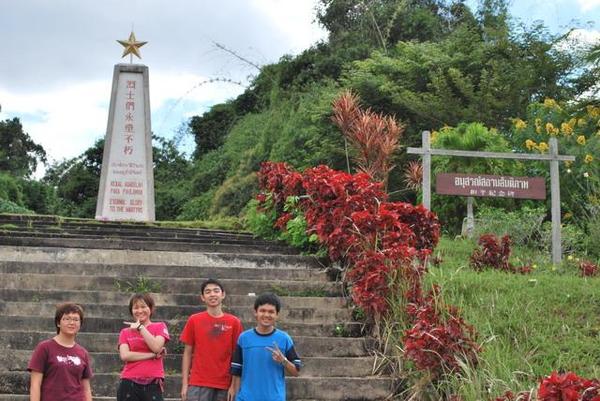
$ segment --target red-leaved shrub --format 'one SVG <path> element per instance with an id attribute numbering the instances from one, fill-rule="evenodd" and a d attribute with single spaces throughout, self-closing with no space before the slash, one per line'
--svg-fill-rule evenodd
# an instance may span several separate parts
<path id="1" fill-rule="evenodd" d="M 514 273 L 527 274 L 531 273 L 532 269 L 529 265 L 519 266 L 512 265 L 509 261 L 512 242 L 508 234 L 499 239 L 493 234 L 484 234 L 479 239 L 478 243 L 481 248 L 475 249 L 470 257 L 470 265 L 477 271 L 481 271 L 486 268 L 490 268 Z"/>
<path id="2" fill-rule="evenodd" d="M 583 260 L 579 262 L 579 265 L 580 273 L 582 277 L 593 277 L 598 275 L 600 271 L 599 270 L 598 266 L 592 262 L 587 260 Z"/>
<path id="3" fill-rule="evenodd" d="M 480 271 L 487 267 L 502 270 L 509 270 L 509 262 L 511 241 L 508 235 L 503 236 L 500 240 L 493 234 L 484 234 L 479 238 L 478 243 L 481 247 L 481 249 L 475 249 L 470 258 L 470 264 L 475 270 Z"/>
<path id="4" fill-rule="evenodd" d="M 555 371 L 549 376 L 542 379 L 538 390 L 538 400 L 543 401 L 600 401 L 600 382 L 595 379 L 588 379 L 582 378 L 571 372 L 560 374 Z"/>
<path id="5" fill-rule="evenodd" d="M 476 334 L 474 328 L 466 323 L 461 316 L 457 307 L 440 305 L 438 301 L 440 296 L 438 287 L 434 287 L 432 291 L 417 304 L 410 304 L 408 308 L 409 315 L 414 318 L 414 325 L 404 333 L 404 352 L 406 357 L 414 362 L 418 369 L 430 371 L 435 378 L 445 373 L 450 373 L 460 369 L 460 363 L 464 362 L 472 366 L 477 366 L 477 356 L 480 350 L 479 346 L 475 341 Z"/>
<path id="6" fill-rule="evenodd" d="M 435 289 L 427 296 L 423 296 L 422 281 L 427 259 L 439 241 L 440 227 L 436 215 L 423 207 L 399 202 L 389 202 L 380 182 L 374 182 L 367 173 L 350 174 L 321 166 L 308 169 L 301 174 L 294 171 L 284 163 L 264 162 L 258 175 L 262 193 L 257 197 L 260 208 L 274 208 L 277 217 L 275 227 L 282 230 L 292 216 L 283 209 L 288 196 L 297 196 L 307 224 L 307 234 L 316 234 L 321 244 L 325 246 L 332 261 L 340 261 L 348 268 L 344 278 L 350 286 L 354 303 L 371 315 L 380 316 L 388 312 L 388 297 L 391 293 L 403 295 L 407 306 L 406 313 L 412 325 L 404 334 L 405 356 L 414 362 L 418 369 L 428 370 L 434 378 L 458 368 L 461 359 L 475 365 L 479 349 L 473 328 L 464 322 L 457 308 L 439 305 L 437 301 L 439 290 Z"/>

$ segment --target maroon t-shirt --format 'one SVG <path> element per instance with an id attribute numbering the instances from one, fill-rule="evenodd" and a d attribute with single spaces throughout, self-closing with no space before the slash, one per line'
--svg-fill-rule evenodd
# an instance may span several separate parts
<path id="1" fill-rule="evenodd" d="M 52 339 L 41 341 L 35 349 L 28 365 L 28 370 L 43 373 L 43 378 L 41 388 L 41 401 L 84 401 L 84 391 L 82 383 L 82 379 L 89 379 L 93 375 L 87 351 L 81 346 L 77 344 L 70 348 L 62 346 Z"/>

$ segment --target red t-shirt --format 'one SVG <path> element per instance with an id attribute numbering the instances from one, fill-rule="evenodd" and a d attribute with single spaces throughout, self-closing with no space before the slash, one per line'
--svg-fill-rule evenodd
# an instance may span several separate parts
<path id="1" fill-rule="evenodd" d="M 236 347 L 238 337 L 242 331 L 242 324 L 238 318 L 230 314 L 225 313 L 220 317 L 216 318 L 204 311 L 190 316 L 179 339 L 184 343 L 193 347 L 193 352 L 189 382 L 190 385 L 222 389 L 227 389 L 231 381 L 230 367 L 232 355 Z"/>
<path id="2" fill-rule="evenodd" d="M 127 362 L 124 367 L 121 373 L 121 378 L 128 379 L 155 378 L 164 378 L 164 371 L 163 358 L 138 361 Z M 141 333 L 130 328 L 125 328 L 121 330 L 118 345 L 127 344 L 130 351 L 134 352 L 147 353 L 153 352 L 147 345 Z M 166 324 L 163 322 L 150 323 L 146 328 L 153 336 L 163 336 L 166 344 L 170 338 Z"/>
<path id="3" fill-rule="evenodd" d="M 76 344 L 72 347 L 65 347 L 59 344 L 54 339 L 48 339 L 41 342 L 37 345 L 29 362 L 27 370 L 43 373 L 43 378 L 41 386 L 41 401 L 83 401 L 85 396 L 83 387 L 82 380 L 91 378 L 93 376 L 88 354 L 86 350 L 81 346 Z"/>

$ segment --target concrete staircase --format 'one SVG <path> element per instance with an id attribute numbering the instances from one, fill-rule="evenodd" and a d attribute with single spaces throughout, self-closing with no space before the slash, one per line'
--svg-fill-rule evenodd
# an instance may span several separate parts
<path id="1" fill-rule="evenodd" d="M 300 378 L 288 378 L 288 400 L 307 401 L 343 400 L 350 401 L 384 400 L 390 395 L 392 384 L 390 378 L 372 375 L 374 360 L 367 351 L 365 339 L 360 337 L 360 325 L 353 322 L 338 284 L 329 280 L 326 271 L 316 259 L 300 255 L 285 245 L 254 239 L 251 234 L 193 229 L 176 229 L 137 224 L 102 223 L 91 221 L 63 221 L 50 217 L 0 215 L 0 357 L 0 401 L 27 400 L 29 375 L 25 370 L 32 351 L 38 342 L 54 335 L 53 318 L 56 303 L 68 300 L 84 305 L 86 316 L 78 340 L 90 353 L 93 359 L 95 375 L 92 384 L 95 401 L 114 400 L 119 373 L 122 367 L 116 350 L 118 333 L 129 316 L 127 304 L 132 286 L 152 288 L 157 302 L 157 309 L 153 319 L 167 321 L 172 336 L 166 359 L 166 399 L 179 400 L 181 349 L 178 336 L 188 316 L 202 309 L 198 296 L 200 280 L 210 277 L 221 279 L 227 292 L 226 309 L 240 317 L 246 329 L 254 326 L 252 311 L 253 295 L 266 291 L 276 292 L 281 296 L 283 304 L 279 327 L 291 333 L 304 363 Z"/>

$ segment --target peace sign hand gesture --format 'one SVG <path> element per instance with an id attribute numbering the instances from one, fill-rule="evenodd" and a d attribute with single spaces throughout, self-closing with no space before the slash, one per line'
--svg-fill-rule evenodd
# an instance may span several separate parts
<path id="1" fill-rule="evenodd" d="M 288 360 L 287 359 L 278 346 L 276 342 L 273 342 L 273 347 L 266 347 L 266 349 L 270 351 L 272 355 L 272 359 L 276 362 L 284 366 L 287 362 Z"/>
<path id="2" fill-rule="evenodd" d="M 129 328 L 132 330 L 140 331 L 143 326 L 142 325 L 138 319 L 136 322 L 133 322 L 123 321 L 123 324 L 131 326 Z"/>

